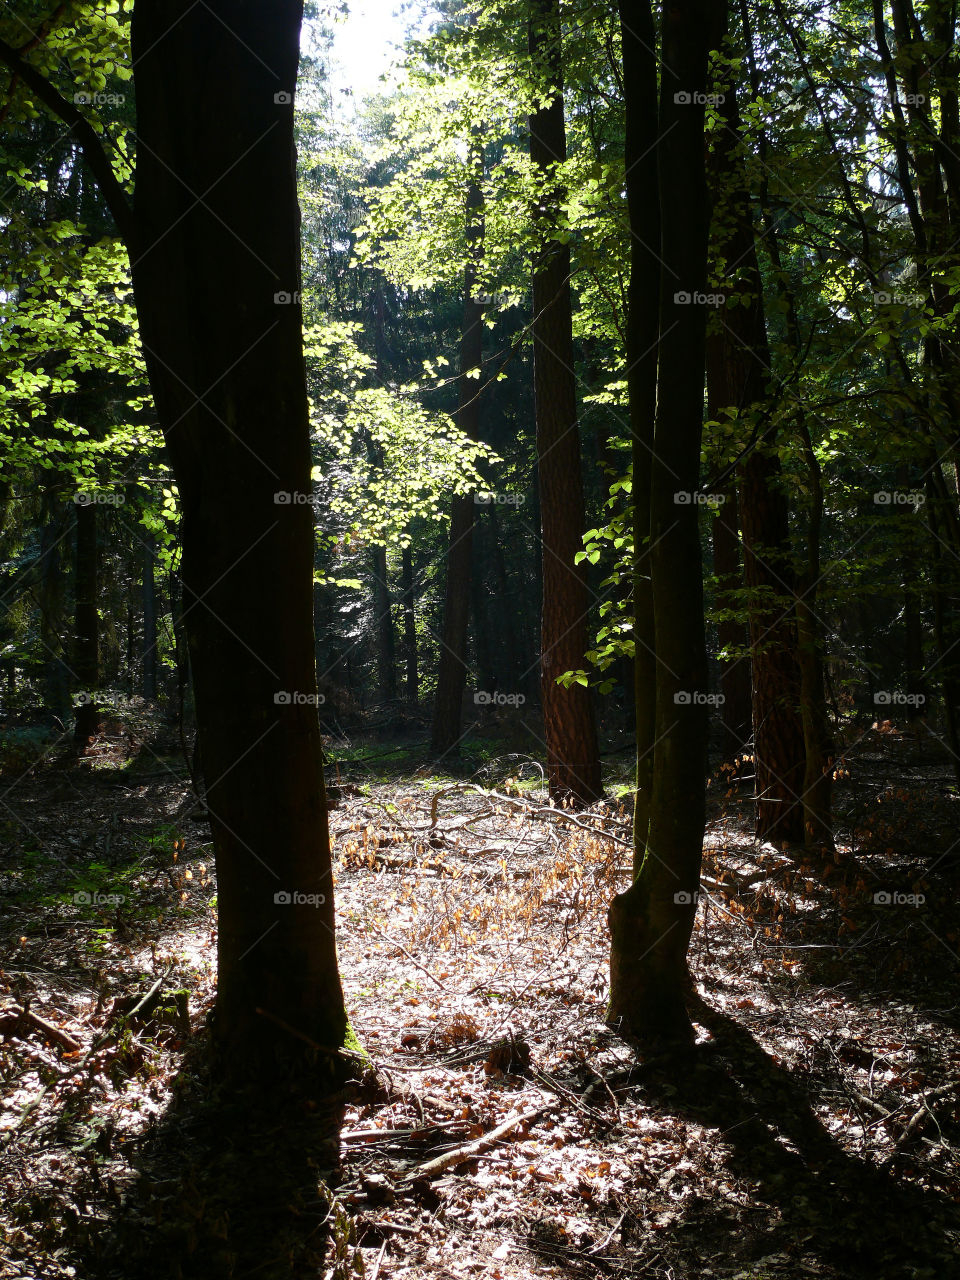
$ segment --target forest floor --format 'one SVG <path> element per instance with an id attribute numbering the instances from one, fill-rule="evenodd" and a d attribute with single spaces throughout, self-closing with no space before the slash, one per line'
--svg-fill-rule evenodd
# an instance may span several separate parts
<path id="1" fill-rule="evenodd" d="M 9 745 L 0 761 L 0 1076 L 7 1106 L 0 1121 L 1 1280 L 219 1276 L 440 1277 L 647 1277 L 661 1280 L 960 1276 L 960 990 L 959 983 L 960 804 L 944 760 L 888 725 L 856 734 L 835 793 L 840 847 L 826 869 L 752 840 L 747 788 L 733 776 L 713 779 L 699 914 L 691 953 L 698 1045 L 681 1059 L 638 1060 L 603 1024 L 607 971 L 606 905 L 630 878 L 629 816 L 617 800 L 577 816 L 547 807 L 535 762 L 482 743 L 474 772 L 440 778 L 410 742 L 337 746 L 340 802 L 332 813 L 341 963 L 353 1025 L 374 1063 L 338 1117 L 339 1162 L 296 1114 L 266 1137 L 204 1114 L 203 1049 L 215 967 L 215 887 L 209 834 L 171 744 L 117 730 L 78 764 L 54 750 L 35 763 Z M 625 790 L 628 752 L 610 774 L 611 793 Z"/>

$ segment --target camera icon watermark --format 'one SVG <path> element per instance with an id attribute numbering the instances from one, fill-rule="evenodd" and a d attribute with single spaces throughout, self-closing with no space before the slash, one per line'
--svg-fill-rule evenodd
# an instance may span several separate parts
<path id="1" fill-rule="evenodd" d="M 691 905 L 697 903 L 702 895 L 699 891 L 689 892 L 691 891 L 676 891 L 673 896 L 674 903 L 678 905 Z"/>
<path id="2" fill-rule="evenodd" d="M 273 696 L 274 704 L 280 706 L 299 706 L 303 705 L 318 706 L 325 704 L 325 694 L 308 694 L 295 691 L 276 691 Z"/>
<path id="3" fill-rule="evenodd" d="M 474 696 L 474 704 L 478 706 L 507 706 L 518 707 L 524 705 L 526 701 L 526 695 L 515 693 L 504 693 L 497 691 L 475 691 Z"/>
<path id="4" fill-rule="evenodd" d="M 326 898 L 324 894 L 308 893 L 295 890 L 293 891 L 278 891 L 274 893 L 273 900 L 275 905 L 286 905 L 319 907 L 325 904 Z"/>
<path id="5" fill-rule="evenodd" d="M 293 101 L 293 94 L 288 91 L 281 90 L 274 93 L 273 98 L 274 103 L 278 105 L 290 105 Z"/>
<path id="6" fill-rule="evenodd" d="M 289 291 L 281 290 L 274 293 L 273 298 L 274 305 L 299 305 L 301 296 L 299 291 Z"/>

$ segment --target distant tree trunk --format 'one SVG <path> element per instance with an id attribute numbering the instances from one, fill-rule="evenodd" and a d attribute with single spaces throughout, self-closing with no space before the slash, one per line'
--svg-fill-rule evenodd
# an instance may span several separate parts
<path id="1" fill-rule="evenodd" d="M 564 194 L 553 169 L 566 158 L 559 0 L 533 0 L 528 23 L 530 57 L 552 96 L 530 119 L 530 153 L 540 188 L 534 217 L 540 241 L 533 272 L 533 333 L 536 434 L 541 515 L 543 592 L 541 663 L 541 689 L 550 795 L 554 801 L 587 806 L 602 795 L 599 753 L 590 690 L 576 682 L 567 689 L 556 682 L 564 673 L 585 667 L 589 600 L 583 566 L 575 563 L 585 526 L 572 330 L 569 245 L 559 239 Z"/>
<path id="2" fill-rule="evenodd" d="M 703 292 L 706 279 L 708 221 L 704 161 L 704 108 L 708 53 L 718 21 L 716 0 L 665 0 L 662 22 L 662 78 L 658 137 L 669 137 L 669 145 L 657 146 L 663 275 L 660 296 L 660 342 L 651 490 L 650 565 L 654 606 L 655 650 L 663 659 L 657 666 L 654 763 L 644 857 L 632 886 L 610 903 L 611 982 L 607 1021 L 625 1035 L 645 1043 L 690 1041 L 693 1031 L 684 999 L 690 983 L 686 957 L 696 913 L 706 809 L 705 794 L 707 719 L 704 697 L 707 677 L 698 504 L 674 502 L 676 491 L 697 491 L 699 481 L 705 361 L 705 315 L 702 307 L 682 304 L 675 294 Z M 628 128 L 627 170 L 637 157 L 636 147 L 648 136 L 656 62 L 645 9 L 642 24 L 636 6 L 623 0 L 620 13 L 624 45 L 624 82 Z M 627 191 L 631 217 L 639 210 Z"/>
<path id="3" fill-rule="evenodd" d="M 442 635 L 432 728 L 431 751 L 438 757 L 458 754 L 461 731 L 462 704 L 467 672 L 466 650 L 469 613 L 475 507 L 473 495 L 453 497 L 447 555 Z M 477 178 L 467 188 L 465 219 L 468 255 L 464 278 L 464 298 L 456 422 L 459 429 L 472 439 L 479 439 L 481 379 L 476 375 L 482 368 L 483 305 L 476 298 L 476 287 L 483 248 L 483 202 L 479 182 L 483 167 L 483 149 L 476 145 L 471 148 L 471 167 Z"/>
<path id="4" fill-rule="evenodd" d="M 484 522 L 480 520 L 475 523 L 474 558 L 471 575 L 471 607 L 473 650 L 480 685 L 484 690 L 493 691 L 499 687 L 497 672 L 494 664 L 487 610 L 489 595 L 483 579 L 482 567 L 483 537 Z M 498 609 L 503 607 L 503 602 L 497 600 Z"/>
<path id="5" fill-rule="evenodd" d="M 97 701 L 99 681 L 98 552 L 97 525 L 97 507 L 93 501 L 76 505 L 75 624 L 72 669 L 80 688 L 75 724 L 74 737 L 77 747 L 81 749 L 97 731 L 99 724 Z"/>
<path id="6" fill-rule="evenodd" d="M 222 1078 L 264 1100 L 282 1078 L 285 1090 L 306 1089 L 313 1098 L 339 1086 L 343 1070 L 337 1051 L 349 1035 L 336 956 L 330 847 L 323 779 L 312 616 L 314 531 L 311 507 L 304 502 L 277 505 L 277 492 L 310 493 L 310 437 L 299 302 L 300 257 L 292 96 L 298 70 L 301 0 L 197 5 L 190 0 L 136 0 L 132 33 L 138 132 L 133 277 L 146 363 L 182 502 L 183 600 L 218 881 L 218 981 L 212 1039 Z"/>
<path id="7" fill-rule="evenodd" d="M 766 332 L 763 293 L 742 158 L 738 149 L 739 122 L 734 85 L 727 84 L 720 110 L 727 126 L 719 132 L 713 154 L 713 199 L 724 211 L 715 251 L 722 269 L 728 265 L 737 285 L 736 295 L 720 311 L 719 322 L 709 338 L 711 400 L 717 411 L 728 406 L 743 416 L 757 438 L 739 470 L 739 513 L 743 539 L 744 578 L 748 596 L 753 695 L 753 726 L 757 804 L 757 839 L 801 843 L 804 839 L 803 793 L 806 761 L 795 611 L 795 584 L 786 497 L 781 484 L 781 468 L 772 425 L 765 425 L 770 355 Z"/>
<path id="8" fill-rule="evenodd" d="M 530 698 L 530 683 L 529 676 L 532 657 L 522 651 L 521 638 L 518 634 L 518 624 L 516 604 L 516 593 L 507 571 L 502 542 L 499 514 L 495 504 L 490 504 L 489 515 L 493 562 L 496 585 L 495 593 L 498 604 L 498 621 L 502 624 L 499 629 L 501 643 L 499 648 L 502 676 L 501 687 Z"/>
<path id="9" fill-rule="evenodd" d="M 397 697 L 396 670 L 396 645 L 392 613 L 392 603 L 389 588 L 386 549 L 380 545 L 372 548 L 372 589 L 377 649 L 377 671 L 378 695 L 381 701 L 394 702 Z"/>
<path id="10" fill-rule="evenodd" d="M 414 708 L 418 705 L 419 695 L 418 650 L 414 604 L 414 581 L 411 549 L 409 545 L 403 545 L 401 555 L 401 581 L 405 670 L 405 693 L 408 704 Z"/>
<path id="11" fill-rule="evenodd" d="M 64 658 L 64 621 L 66 584 L 61 547 L 67 520 L 60 494 L 55 491 L 44 500 L 45 518 L 40 537 L 39 578 L 40 639 L 43 652 L 43 696 L 46 709 L 63 725 L 68 721 L 70 710 L 69 670 Z"/>
<path id="12" fill-rule="evenodd" d="M 728 754 L 742 751 L 750 737 L 752 720 L 750 659 L 746 654 L 748 643 L 747 627 L 737 619 L 726 617 L 716 623 L 720 650 L 739 652 L 742 656 L 720 659 L 720 690 L 724 700 L 721 707 L 721 719 L 725 730 L 724 749 Z M 725 500 L 718 509 L 712 523 L 713 566 L 717 581 L 716 607 L 723 611 L 740 610 L 739 593 L 744 583 L 740 557 L 739 516 L 735 484 L 731 484 L 724 492 Z M 716 415 L 716 408 L 711 404 L 708 411 L 712 420 Z M 712 344 L 708 337 L 708 353 Z M 710 381 L 708 355 L 708 386 Z"/>
<path id="13" fill-rule="evenodd" d="M 158 656 L 157 603 L 155 575 L 156 546 L 154 536 L 149 534 L 144 538 L 142 550 L 142 603 L 143 623 L 141 657 L 142 666 L 141 679 L 142 696 L 149 701 L 156 701 L 158 696 Z"/>

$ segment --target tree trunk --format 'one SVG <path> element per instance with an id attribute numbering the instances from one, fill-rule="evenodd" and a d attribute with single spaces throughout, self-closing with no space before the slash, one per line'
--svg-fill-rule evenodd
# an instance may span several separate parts
<path id="1" fill-rule="evenodd" d="M 453 497 L 447 555 L 442 637 L 432 728 L 432 752 L 438 757 L 458 755 L 460 741 L 462 705 L 467 672 L 466 649 L 470 599 L 475 503 L 472 495 Z M 483 249 L 483 204 L 479 181 L 483 168 L 483 153 L 479 145 L 471 148 L 471 166 L 476 178 L 468 184 L 465 215 L 468 256 L 464 279 L 464 300 L 458 390 L 457 426 L 471 439 L 479 439 L 481 379 L 476 375 L 482 371 L 483 306 L 475 296 L 478 271 Z"/>
<path id="2" fill-rule="evenodd" d="M 722 695 L 721 718 L 724 729 L 724 751 L 726 755 L 740 753 L 749 741 L 752 721 L 750 659 L 746 654 L 748 639 L 746 626 L 736 618 L 722 616 L 717 625 L 718 641 L 721 653 L 725 652 L 744 655 L 720 659 L 720 690 Z M 740 557 L 739 516 L 735 484 L 731 483 L 724 493 L 724 502 L 720 505 L 712 522 L 713 569 L 717 579 L 716 604 L 719 611 L 729 612 L 740 609 L 739 592 L 744 582 Z M 716 419 L 718 406 L 714 406 L 711 400 L 708 412 L 711 419 Z M 712 343 L 708 337 L 708 352 Z"/>
<path id="3" fill-rule="evenodd" d="M 550 795 L 555 802 L 586 806 L 602 796 L 600 763 L 590 690 L 577 682 L 566 688 L 557 682 L 566 672 L 582 669 L 586 659 L 589 598 L 583 566 L 575 563 L 585 528 L 572 330 L 569 245 L 557 238 L 563 222 L 564 193 L 553 169 L 566 158 L 559 0 L 533 0 L 529 25 L 529 48 L 534 67 L 551 95 L 530 120 L 530 152 L 540 189 L 534 217 L 540 243 L 533 271 L 533 330 L 536 437 L 541 514 L 543 593 L 541 633 L 541 690 Z"/>
<path id="4" fill-rule="evenodd" d="M 68 721 L 70 710 L 69 670 L 64 658 L 64 607 L 66 588 L 61 543 L 68 528 L 61 494 L 55 490 L 44 500 L 45 520 L 40 537 L 38 600 L 40 615 L 40 640 L 43 653 L 43 695 L 45 708 L 63 725 Z"/>
<path id="5" fill-rule="evenodd" d="M 76 504 L 75 625 L 72 671 L 79 686 L 79 700 L 76 712 L 74 736 L 76 746 L 81 751 L 92 736 L 96 734 L 99 723 L 97 704 L 99 672 L 98 562 L 97 507 L 91 500 Z"/>
<path id="6" fill-rule="evenodd" d="M 348 1029 L 336 957 L 330 848 L 323 780 L 312 618 L 314 528 L 309 504 L 311 457 L 299 300 L 300 257 L 292 97 L 297 73 L 301 4 L 294 0 L 228 5 L 222 0 L 136 0 L 132 37 L 139 114 L 133 276 L 145 357 L 182 503 L 183 601 L 218 878 L 218 989 L 212 1036 L 221 1072 L 234 1086 L 248 1086 L 264 1097 L 282 1076 L 318 1094 L 337 1086 Z"/>
<path id="7" fill-rule="evenodd" d="M 664 68 L 659 110 L 659 137 L 670 136 L 669 146 L 657 146 L 661 237 L 660 342 L 651 490 L 650 563 L 654 609 L 655 651 L 664 658 L 657 666 L 654 762 L 646 844 L 642 863 L 630 889 L 614 898 L 609 913 L 611 936 L 611 986 L 607 1022 L 641 1043 L 690 1042 L 693 1033 L 684 998 L 689 985 L 686 956 L 696 913 L 705 818 L 707 720 L 705 700 L 707 670 L 697 503 L 675 503 L 676 491 L 696 492 L 699 480 L 705 361 L 705 315 L 702 307 L 681 303 L 681 294 L 702 292 L 705 287 L 708 225 L 704 159 L 704 110 L 708 53 L 718 17 L 716 0 L 664 0 L 661 55 Z M 653 42 L 636 29 L 638 11 L 624 2 L 620 11 L 625 50 L 624 80 L 628 121 L 634 112 L 649 111 L 654 81 Z M 627 172 L 637 155 L 627 150 Z"/>
<path id="8" fill-rule="evenodd" d="M 142 663 L 141 680 L 142 696 L 149 701 L 156 701 L 158 696 L 157 613 L 157 600 L 154 568 L 156 552 L 155 539 L 149 534 L 143 539 L 142 556 L 142 605 L 143 621 L 141 659 Z"/>
<path id="9" fill-rule="evenodd" d="M 418 704 L 419 694 L 418 647 L 414 603 L 414 584 L 412 558 L 412 552 L 409 544 L 402 547 L 401 580 L 403 618 L 403 635 L 405 666 L 405 689 L 406 699 L 410 707 L 415 708 Z"/>
<path id="10" fill-rule="evenodd" d="M 372 548 L 372 589 L 377 648 L 377 679 L 379 700 L 386 702 L 395 702 L 397 698 L 396 667 L 396 646 L 392 613 L 392 604 L 389 588 L 386 549 L 380 545 Z"/>

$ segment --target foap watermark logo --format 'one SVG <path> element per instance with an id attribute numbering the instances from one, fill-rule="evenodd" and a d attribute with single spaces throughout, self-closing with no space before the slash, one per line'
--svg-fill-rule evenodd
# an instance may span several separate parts
<path id="1" fill-rule="evenodd" d="M 474 693 L 474 704 L 478 706 L 502 706 L 519 707 L 525 704 L 527 696 L 517 693 L 505 693 L 498 691 L 487 691 L 479 690 Z"/>
<path id="2" fill-rule="evenodd" d="M 914 291 L 892 290 L 894 291 L 876 291 L 873 295 L 873 301 L 875 306 L 897 306 L 920 307 L 924 306 L 926 300 L 924 294 Z"/>
<path id="3" fill-rule="evenodd" d="M 474 504 L 482 506 L 521 506 L 525 504 L 525 495 L 513 493 L 502 493 L 490 491 L 477 491 L 474 495 Z"/>
<path id="4" fill-rule="evenodd" d="M 84 491 L 74 494 L 73 501 L 75 505 L 84 507 L 97 505 L 110 506 L 122 506 L 125 502 L 125 496 L 121 493 L 105 493 Z"/>
<path id="5" fill-rule="evenodd" d="M 78 891 L 73 894 L 73 901 L 76 906 L 118 906 L 123 904 L 126 900 L 124 895 L 115 893 L 105 893 L 96 891 Z"/>
<path id="6" fill-rule="evenodd" d="M 705 93 L 701 91 L 681 91 L 674 92 L 673 100 L 676 105 L 694 105 L 717 106 L 722 105 L 726 99 L 725 95 L 721 93 Z"/>
<path id="7" fill-rule="evenodd" d="M 299 291 L 291 291 L 281 290 L 274 293 L 273 298 L 274 305 L 299 305 L 301 296 Z"/>
<path id="8" fill-rule="evenodd" d="M 699 890 L 691 892 L 682 890 L 674 893 L 673 898 L 674 903 L 678 905 L 690 905 L 698 903 L 701 897 L 703 896 Z"/>
<path id="9" fill-rule="evenodd" d="M 700 691 L 692 691 L 683 690 L 675 692 L 673 698 L 674 704 L 680 706 L 706 706 L 719 707 L 725 703 L 725 695 L 721 693 L 707 693 Z"/>
<path id="10" fill-rule="evenodd" d="M 312 893 L 306 893 L 296 890 L 291 891 L 283 890 L 274 893 L 273 900 L 276 905 L 309 906 L 316 908 L 325 904 L 326 898 L 324 894 Z"/>
<path id="11" fill-rule="evenodd" d="M 313 506 L 317 501 L 315 494 L 298 491 L 276 491 L 273 496 L 274 505 L 289 506 Z"/>
<path id="12" fill-rule="evenodd" d="M 94 699 L 93 695 L 87 692 L 79 692 L 74 695 L 74 706 L 77 707 L 89 705 L 93 703 Z"/>
<path id="13" fill-rule="evenodd" d="M 897 691 L 878 691 L 873 696 L 874 704 L 878 706 L 892 706 L 918 708 L 923 706 L 926 701 L 925 695 L 904 693 Z"/>
<path id="14" fill-rule="evenodd" d="M 273 98 L 273 102 L 277 105 L 292 105 L 293 101 L 293 95 L 291 91 L 281 90 L 274 93 Z"/>
<path id="15" fill-rule="evenodd" d="M 296 691 L 276 691 L 273 697 L 274 704 L 278 706 L 319 706 L 325 704 L 325 694 L 309 694 Z"/>
<path id="16" fill-rule="evenodd" d="M 73 94 L 73 103 L 78 106 L 120 106 L 126 101 L 126 95 L 110 92 L 79 90 Z"/>
<path id="17" fill-rule="evenodd" d="M 923 106 L 927 100 L 927 95 L 920 93 L 902 93 L 898 91 L 892 96 L 887 89 L 880 89 L 874 94 L 875 102 L 880 110 L 891 110 L 895 106 Z"/>
<path id="18" fill-rule="evenodd" d="M 512 300 L 511 292 L 502 290 L 492 293 L 477 293 L 474 297 L 474 301 L 478 304 L 484 306 L 493 306 L 504 307 L 509 305 Z"/>
<path id="19" fill-rule="evenodd" d="M 887 906 L 891 905 L 896 906 L 919 906 L 925 904 L 926 896 L 921 893 L 906 893 L 895 891 L 880 890 L 873 894 L 872 900 L 875 905 Z"/>
<path id="20" fill-rule="evenodd" d="M 686 305 L 720 307 L 726 302 L 726 294 L 719 292 L 681 291 L 674 292 L 673 299 L 675 305 Z"/>
<path id="21" fill-rule="evenodd" d="M 675 505 L 692 505 L 718 507 L 726 501 L 726 494 L 721 494 L 684 491 L 676 491 L 673 495 L 673 501 Z"/>
<path id="22" fill-rule="evenodd" d="M 917 491 L 890 491 L 885 490 L 873 492 L 873 504 L 883 506 L 909 506 L 917 508 L 925 503 L 926 497 L 924 493 Z"/>

